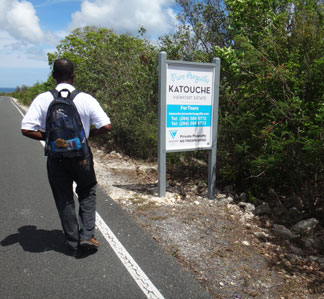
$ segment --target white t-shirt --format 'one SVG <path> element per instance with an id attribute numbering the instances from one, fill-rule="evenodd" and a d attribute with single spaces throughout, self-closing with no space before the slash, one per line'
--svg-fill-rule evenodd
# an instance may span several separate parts
<path id="1" fill-rule="evenodd" d="M 73 101 L 79 113 L 85 130 L 86 136 L 88 139 L 90 130 L 90 126 L 93 125 L 97 128 L 110 124 L 110 119 L 104 111 L 96 99 L 90 95 L 86 93 L 81 92 L 75 97 Z M 38 95 L 33 101 L 30 106 L 22 121 L 21 128 L 22 129 L 37 131 L 41 129 L 45 131 L 46 124 L 46 120 L 47 110 L 50 104 L 53 100 L 53 95 L 49 91 Z M 60 91 L 63 89 L 67 89 L 71 92 L 76 89 L 72 85 L 65 83 L 61 83 L 56 86 L 56 90 Z"/>

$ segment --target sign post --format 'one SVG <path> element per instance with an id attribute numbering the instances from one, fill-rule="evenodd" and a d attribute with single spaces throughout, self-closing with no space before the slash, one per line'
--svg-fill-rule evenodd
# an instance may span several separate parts
<path id="1" fill-rule="evenodd" d="M 159 56 L 159 100 L 158 123 L 159 123 L 158 130 L 158 191 L 159 197 L 164 197 L 166 192 L 166 132 L 165 130 L 166 126 L 166 68 L 166 62 L 167 56 L 166 52 L 161 52 Z"/>
<path id="2" fill-rule="evenodd" d="M 211 64 L 176 61 L 167 60 L 167 53 L 161 52 L 159 58 L 159 144 L 158 153 L 159 175 L 159 196 L 165 196 L 166 184 L 166 152 L 177 152 L 195 150 L 209 150 L 208 175 L 208 196 L 210 199 L 215 197 L 216 173 L 216 159 L 217 137 L 219 85 L 220 63 L 220 59 L 215 58 Z"/>

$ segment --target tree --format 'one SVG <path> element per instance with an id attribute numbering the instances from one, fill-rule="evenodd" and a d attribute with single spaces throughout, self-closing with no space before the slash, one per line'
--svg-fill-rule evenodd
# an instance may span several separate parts
<path id="1" fill-rule="evenodd" d="M 220 56 L 222 60 L 224 79 L 222 85 L 223 96 L 221 102 L 221 149 L 220 158 L 223 163 L 222 174 L 235 180 L 239 186 L 247 185 L 259 194 L 267 190 L 274 190 L 278 193 L 300 192 L 306 189 L 319 187 L 324 178 L 323 167 L 323 128 L 324 123 L 323 106 L 324 92 L 322 80 L 324 74 L 323 61 L 324 45 L 323 6 L 314 1 L 242 1 L 226 0 L 231 24 L 231 33 L 233 37 L 233 47 L 215 47 L 215 55 Z"/>
<path id="2" fill-rule="evenodd" d="M 181 59 L 195 61 L 211 62 L 213 55 L 213 48 L 216 46 L 224 47 L 229 45 L 230 41 L 228 29 L 229 24 L 226 9 L 222 0 L 204 0 L 200 1 L 194 0 L 177 0 L 179 11 L 178 17 L 179 25 L 175 33 L 170 35 L 166 35 L 160 38 L 162 50 L 168 50 L 168 56 L 174 59 Z"/>
<path id="3" fill-rule="evenodd" d="M 210 62 L 212 57 L 220 57 L 222 61 L 221 78 L 218 159 L 219 179 L 232 184 L 238 188 L 259 196 L 266 195 L 269 190 L 279 194 L 287 194 L 321 186 L 324 179 L 323 158 L 323 93 L 323 62 L 324 24 L 323 1 L 309 0 L 267 0 L 185 1 L 179 0 L 181 24 L 175 34 L 163 37 L 162 44 L 169 56 L 179 59 Z"/>
<path id="4" fill-rule="evenodd" d="M 76 29 L 57 46 L 57 52 L 49 55 L 49 61 L 51 65 L 56 57 L 65 57 L 70 59 L 75 63 L 76 81 L 76 87 L 91 94 L 97 98 L 112 120 L 114 128 L 110 133 L 115 147 L 127 154 L 142 158 L 151 158 L 156 155 L 157 141 L 157 60 L 158 55 L 157 50 L 145 40 L 127 35 L 117 35 L 110 30 L 104 28 L 90 27 Z"/>

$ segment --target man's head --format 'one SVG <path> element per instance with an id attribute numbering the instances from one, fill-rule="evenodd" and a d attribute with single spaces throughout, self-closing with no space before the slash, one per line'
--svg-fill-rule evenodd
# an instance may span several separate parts
<path id="1" fill-rule="evenodd" d="M 60 59 L 56 59 L 54 63 L 52 77 L 59 83 L 65 82 L 67 83 L 71 83 L 72 85 L 74 78 L 74 68 L 73 64 L 70 60 L 63 58 L 58 58 Z"/>

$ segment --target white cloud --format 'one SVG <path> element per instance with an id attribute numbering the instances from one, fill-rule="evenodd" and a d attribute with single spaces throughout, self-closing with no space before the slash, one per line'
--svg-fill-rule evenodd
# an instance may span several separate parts
<path id="1" fill-rule="evenodd" d="M 49 69 L 48 64 L 47 54 L 49 51 L 54 52 L 53 48 L 48 49 L 49 45 L 56 45 L 60 39 L 65 37 L 59 33 L 51 32 L 44 33 L 40 27 L 38 18 L 35 10 L 33 6 L 30 2 L 24 0 L 20 1 L 14 0 L 0 0 L 0 10 L 2 14 L 0 21 L 0 70 L 11 69 L 18 70 L 35 69 L 39 69 L 45 71 Z M 1 81 L 7 79 L 2 70 Z"/>
<path id="2" fill-rule="evenodd" d="M 9 34 L 18 39 L 27 41 L 33 43 L 37 43 L 41 41 L 44 37 L 44 33 L 39 25 L 39 20 L 36 14 L 36 12 L 33 6 L 30 2 L 26 1 L 8 0 L 0 0 L 0 8 L 1 14 L 0 25 L 2 29 L 6 30 Z"/>
<path id="3" fill-rule="evenodd" d="M 72 21 L 69 27 L 71 29 L 88 25 L 92 25 L 106 27 L 113 30 L 117 33 L 129 33 L 136 34 L 141 26 L 147 29 L 149 35 L 159 35 L 168 32 L 173 28 L 175 21 L 175 16 L 173 12 L 169 7 L 174 3 L 174 0 L 93 0 L 83 0 L 81 7 L 81 11 L 75 12 L 72 16 Z"/>
<path id="4" fill-rule="evenodd" d="M 50 72 L 46 53 L 49 51 L 53 51 L 53 49 L 42 49 L 31 44 L 23 43 L 13 39 L 8 34 L 7 38 L 4 33 L 0 31 L 0 87 L 12 87 L 24 85 L 30 86 L 38 82 L 45 82 L 47 79 Z"/>
<path id="5" fill-rule="evenodd" d="M 47 0 L 37 5 L 34 6 L 37 7 L 44 7 L 53 5 L 62 3 L 75 2 L 82 2 L 82 0 Z"/>
<path id="6" fill-rule="evenodd" d="M 47 56 L 46 57 L 47 50 L 29 43 L 15 39 L 10 35 L 6 32 L 0 30 L 0 68 L 27 68 L 31 67 L 35 68 L 48 67 Z"/>
<path id="7" fill-rule="evenodd" d="M 47 52 L 55 52 L 54 47 L 75 28 L 90 25 L 112 29 L 118 34 L 125 33 L 136 34 L 142 25 L 147 31 L 147 38 L 154 38 L 163 34 L 171 31 L 175 25 L 175 12 L 170 8 L 175 2 L 175 0 L 43 0 L 33 7 L 32 0 L 0 0 L 0 9 L 1 13 L 0 22 L 0 86 L 13 86 L 27 83 L 30 85 L 34 82 L 46 80 L 48 72 Z M 71 15 L 71 24 L 62 24 L 62 28 L 55 32 L 51 31 L 46 32 L 41 28 L 35 7 L 49 7 L 64 2 L 80 2 L 81 6 L 80 10 Z M 46 19 L 41 22 L 46 24 Z M 28 70 L 35 70 L 32 72 L 28 72 Z"/>

